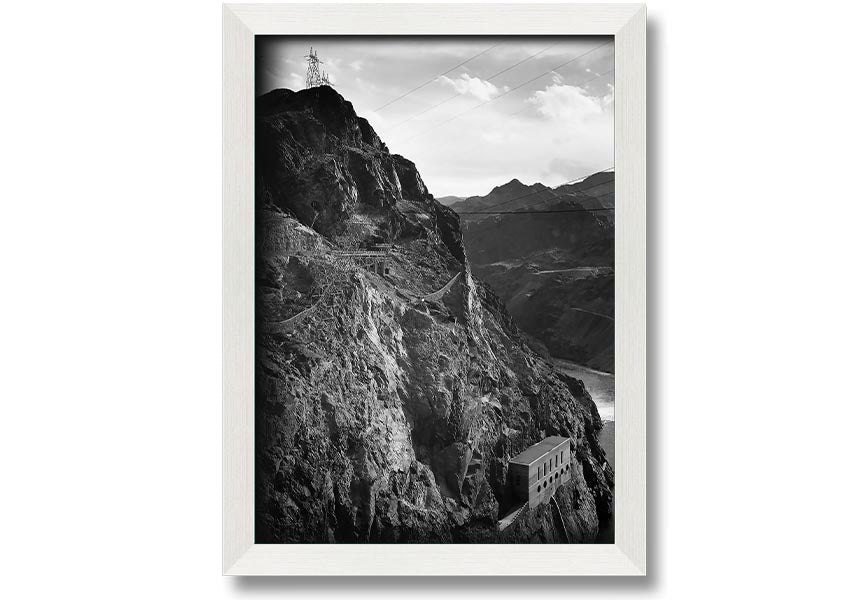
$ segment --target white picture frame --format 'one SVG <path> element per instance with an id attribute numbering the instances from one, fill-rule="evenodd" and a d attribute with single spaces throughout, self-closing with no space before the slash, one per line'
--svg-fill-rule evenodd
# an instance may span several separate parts
<path id="1" fill-rule="evenodd" d="M 646 575 L 646 146 L 646 9 L 644 4 L 228 4 L 223 6 L 223 571 L 224 575 Z M 616 399 L 615 544 L 500 545 L 340 544 L 254 544 L 254 36 L 261 34 L 359 34 L 614 35 L 615 51 L 615 175 L 617 216 L 615 238 L 615 373 Z"/>

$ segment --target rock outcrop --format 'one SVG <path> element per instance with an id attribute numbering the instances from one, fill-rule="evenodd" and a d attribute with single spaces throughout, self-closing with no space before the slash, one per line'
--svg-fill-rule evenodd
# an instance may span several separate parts
<path id="1" fill-rule="evenodd" d="M 279 89 L 257 99 L 257 171 L 256 542 L 592 542 L 612 513 L 613 472 L 596 440 L 602 422 L 582 383 L 558 372 L 526 344 L 502 306 L 472 275 L 457 214 L 433 199 L 412 162 L 390 152 L 363 118 L 333 88 L 321 87 L 295 92 Z M 549 434 L 570 437 L 572 479 L 557 492 L 565 529 L 548 506 L 534 510 L 501 534 L 496 523 L 515 503 L 506 485 L 508 459 Z M 368 251 L 387 251 L 386 268 L 374 269 Z"/>

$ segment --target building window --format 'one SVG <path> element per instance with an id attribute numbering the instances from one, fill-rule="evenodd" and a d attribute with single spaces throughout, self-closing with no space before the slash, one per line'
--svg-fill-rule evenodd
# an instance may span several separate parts
<path id="1" fill-rule="evenodd" d="M 561 461 L 562 464 L 564 460 L 563 454 L 565 453 L 562 450 L 560 453 Z"/>
<path id="2" fill-rule="evenodd" d="M 542 492 L 541 491 L 541 486 L 538 485 L 537 490 L 538 493 Z"/>
<path id="3" fill-rule="evenodd" d="M 538 480 L 542 478 L 541 468 L 539 465 L 537 471 L 537 476 Z"/>
<path id="4" fill-rule="evenodd" d="M 544 490 L 547 486 L 547 482 L 544 481 L 543 486 Z"/>
<path id="5" fill-rule="evenodd" d="M 543 468 L 543 475 L 546 476 L 548 472 L 548 467 L 547 463 L 544 463 Z"/>

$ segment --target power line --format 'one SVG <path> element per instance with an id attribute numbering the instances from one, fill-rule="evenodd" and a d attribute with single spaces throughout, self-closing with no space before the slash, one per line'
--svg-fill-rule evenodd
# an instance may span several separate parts
<path id="1" fill-rule="evenodd" d="M 561 187 L 565 185 L 571 185 L 585 180 L 592 176 L 600 173 L 604 173 L 616 169 L 613 165 L 612 167 L 607 168 L 600 171 L 596 171 L 587 175 L 581 176 L 574 179 L 568 181 L 557 187 Z M 592 189 L 600 186 L 596 185 L 586 189 Z"/>
<path id="2" fill-rule="evenodd" d="M 482 227 L 481 225 L 486 225 L 486 221 L 478 223 L 468 223 L 464 231 L 472 232 L 478 235 L 500 228 L 504 222 L 501 218 L 493 221 L 489 226 Z M 566 209 L 554 210 L 550 212 L 562 212 L 566 213 L 575 212 L 600 212 L 604 209 L 592 209 L 575 208 L 571 209 Z M 500 214 L 518 215 L 519 214 L 546 214 L 547 211 L 512 211 Z M 612 208 L 608 210 L 615 211 Z"/>
<path id="3" fill-rule="evenodd" d="M 614 207 L 608 208 L 602 207 L 598 208 L 553 209 L 536 211 L 529 210 L 515 211 L 493 211 L 491 210 L 483 211 L 456 212 L 460 218 L 466 215 L 503 215 L 526 214 L 550 214 L 584 212 L 592 212 L 615 211 Z M 568 194 L 543 199 L 528 206 L 530 208 L 548 202 L 552 202 L 564 199 L 569 199 L 576 200 L 575 196 Z M 510 202 L 541 193 L 543 190 L 516 197 L 504 202 L 495 205 L 491 208 L 500 206 Z M 560 186 L 568 185 L 582 181 L 593 175 L 608 171 L 598 171 L 588 175 L 566 182 Z M 605 181 L 590 187 L 577 191 L 581 193 L 610 184 L 610 181 Z M 400 211 L 404 214 L 418 214 L 422 211 Z"/>
<path id="4" fill-rule="evenodd" d="M 443 160 L 449 160 L 467 153 L 469 147 L 473 144 L 467 144 L 459 149 L 459 150 L 449 155 L 443 156 Z M 583 87 L 591 82 L 614 72 L 614 69 L 611 69 L 579 84 L 575 84 L 579 87 Z M 519 110 L 508 114 L 507 117 L 512 117 L 528 110 L 535 106 L 532 104 L 528 104 Z M 392 126 L 388 129 L 391 130 Z"/>
<path id="5" fill-rule="evenodd" d="M 426 109 L 392 125 L 386 129 L 388 131 L 392 130 L 411 120 L 428 112 L 464 94 L 456 93 L 456 94 Z M 526 58 L 484 79 L 484 81 L 490 81 L 496 77 L 518 66 L 558 45 L 559 44 L 553 44 Z"/>
<path id="6" fill-rule="evenodd" d="M 576 213 L 577 212 L 591 212 L 614 211 L 614 207 L 606 208 L 602 208 L 586 208 L 551 210 L 536 210 L 514 211 L 495 211 L 477 212 L 473 211 L 461 213 L 456 213 L 460 216 L 467 215 L 511 215 L 534 214 Z"/>
<path id="7" fill-rule="evenodd" d="M 399 96 L 377 108 L 372 112 L 377 112 L 385 108 L 433 82 L 442 76 L 464 65 L 500 45 L 500 42 L 475 55 L 431 79 L 419 85 Z"/>
<path id="8" fill-rule="evenodd" d="M 483 214 L 511 215 L 536 214 L 571 213 L 588 212 L 601 212 L 607 210 L 614 211 L 614 208 L 607 209 L 603 208 L 594 209 L 574 208 L 569 209 L 560 209 L 537 211 L 512 211 L 480 213 Z M 476 223 L 473 227 L 473 224 L 467 224 L 465 231 L 471 231 L 478 235 L 501 227 L 503 222 L 500 218 L 488 226 L 480 227 L 488 222 Z M 606 182 L 586 189 L 589 190 L 610 183 Z M 570 198 L 570 196 L 562 196 L 552 200 Z M 456 213 L 460 216 L 471 213 Z M 530 206 L 534 206 L 541 203 L 539 202 Z"/>
<path id="9" fill-rule="evenodd" d="M 490 76 L 486 80 L 488 81 L 502 74 L 511 70 L 517 66 L 526 62 L 536 57 L 554 47 L 560 44 L 553 44 L 536 53 L 529 56 L 515 64 L 504 69 Z"/>
<path id="10" fill-rule="evenodd" d="M 519 214 L 527 214 L 569 212 L 577 212 L 588 211 L 593 212 L 610 210 L 613 211 L 614 207 L 608 208 L 604 207 L 589 209 L 581 208 L 573 210 L 562 209 L 553 209 L 537 211 L 529 210 L 535 206 L 551 202 L 568 199 L 574 202 L 578 200 L 573 195 L 565 195 L 546 198 L 531 204 L 523 210 L 503 211 L 491 211 L 493 210 L 480 211 L 456 212 L 460 218 L 466 215 L 496 215 Z M 604 182 L 586 189 L 589 190 L 607 185 L 611 182 Z M 594 199 L 597 197 L 590 197 L 589 198 Z"/>
<path id="11" fill-rule="evenodd" d="M 607 42 L 601 45 L 573 58 L 568 61 L 549 70 L 515 87 L 473 107 L 449 119 L 438 124 L 434 127 L 419 133 L 402 141 L 401 143 L 414 139 L 432 131 L 451 121 L 455 120 L 461 116 L 479 108 L 506 95 L 518 90 L 527 85 L 553 72 L 570 64 L 583 57 L 612 43 L 613 42 Z"/>
<path id="12" fill-rule="evenodd" d="M 515 197 L 490 206 L 489 209 L 497 208 L 518 200 L 539 194 L 551 189 L 552 188 L 547 188 L 544 190 L 539 190 Z M 576 183 L 584 180 L 596 174 L 607 172 L 615 167 L 610 167 L 601 171 L 596 171 L 592 173 L 566 182 L 560 185 L 559 187 Z M 606 185 L 611 182 L 604 182 L 579 191 L 583 192 L 589 190 Z M 545 198 L 540 202 L 554 200 L 569 197 L 567 196 L 558 197 L 557 196 L 553 198 Z M 471 212 L 457 213 L 460 214 L 474 214 Z"/>
<path id="13" fill-rule="evenodd" d="M 400 143 L 406 142 L 431 132 L 444 125 L 459 118 L 464 115 L 506 95 L 516 91 L 529 84 L 583 57 L 612 43 L 613 42 L 607 42 L 571 59 L 521 84 L 486 101 L 479 104 L 440 123 L 435 126 L 403 140 Z"/>
<path id="14" fill-rule="evenodd" d="M 479 213 L 482 214 L 512 215 L 533 214 L 573 213 L 584 212 L 593 212 L 614 211 L 614 208 L 599 208 L 593 209 L 574 208 L 570 209 L 563 209 L 536 211 L 508 211 L 491 213 Z M 499 228 L 503 222 L 500 218 L 487 227 L 482 227 L 478 226 L 486 223 L 486 221 L 482 223 L 478 223 L 472 231 L 476 234 L 481 234 Z M 588 190 L 605 185 L 610 182 L 605 182 L 586 189 Z M 570 196 L 562 196 L 551 200 L 570 198 Z M 473 224 L 468 224 L 465 231 L 469 231 Z M 472 213 L 456 213 L 460 216 Z M 531 207 L 541 203 L 540 202 L 531 205 Z"/>
<path id="15" fill-rule="evenodd" d="M 574 195 L 568 194 L 564 195 L 558 196 L 551 198 L 545 198 L 531 204 L 526 209 L 549 202 L 567 199 L 575 199 Z M 601 187 L 603 187 L 610 184 L 610 181 L 605 181 L 581 190 L 576 190 L 580 193 L 587 195 L 586 192 Z M 505 214 L 506 211 L 497 214 Z M 457 213 L 460 214 L 471 214 L 469 213 Z M 515 211 L 519 213 L 524 211 Z M 566 186 L 570 184 L 562 184 Z M 595 196 L 590 198 L 596 198 Z"/>
<path id="16" fill-rule="evenodd" d="M 579 84 L 578 83 L 578 87 L 583 87 L 592 82 L 602 77 L 614 72 L 614 69 L 611 69 Z M 513 116 L 525 111 L 532 107 L 534 105 L 528 105 L 517 111 L 508 114 L 507 116 Z"/>

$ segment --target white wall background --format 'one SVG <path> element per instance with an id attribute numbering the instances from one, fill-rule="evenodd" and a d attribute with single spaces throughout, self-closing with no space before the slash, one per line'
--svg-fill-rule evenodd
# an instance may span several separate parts
<path id="1" fill-rule="evenodd" d="M 218 2 L 42 2 L 5 6 L 1 37 L 0 149 L 0 255 L 2 278 L 0 321 L 0 455 L 3 492 L 0 496 L 0 597 L 170 598 L 503 597 L 529 595 L 528 581 L 239 581 L 220 577 L 220 8 Z M 644 580 L 548 580 L 539 585 L 577 597 L 639 596 L 676 598 L 839 596 L 846 591 L 847 485 L 848 349 L 848 134 L 846 32 L 850 10 L 839 2 L 654 1 L 649 4 L 651 362 L 650 413 L 650 577 Z"/>

